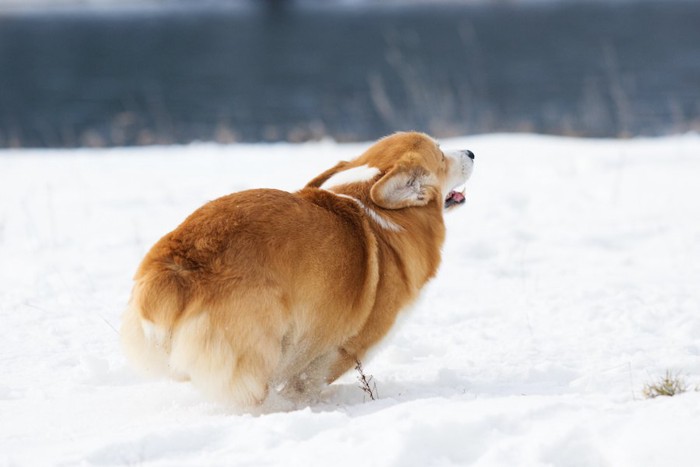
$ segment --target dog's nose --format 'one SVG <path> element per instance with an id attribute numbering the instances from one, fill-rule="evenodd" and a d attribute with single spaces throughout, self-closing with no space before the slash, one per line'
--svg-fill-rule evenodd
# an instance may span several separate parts
<path id="1" fill-rule="evenodd" d="M 463 151 L 470 159 L 474 160 L 475 158 L 475 156 L 473 152 L 469 150 L 465 150 Z"/>

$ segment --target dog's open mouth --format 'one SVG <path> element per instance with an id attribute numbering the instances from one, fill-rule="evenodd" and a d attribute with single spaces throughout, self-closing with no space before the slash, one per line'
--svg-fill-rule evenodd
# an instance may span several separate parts
<path id="1" fill-rule="evenodd" d="M 464 194 L 465 188 L 460 189 L 462 190 L 451 190 L 445 199 L 444 208 L 447 209 L 463 204 L 464 204 L 466 199 Z"/>

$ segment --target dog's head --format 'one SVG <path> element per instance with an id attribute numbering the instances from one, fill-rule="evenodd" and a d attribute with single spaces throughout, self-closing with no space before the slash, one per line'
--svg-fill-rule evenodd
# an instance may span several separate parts
<path id="1" fill-rule="evenodd" d="M 352 190 L 353 185 L 370 186 L 369 194 L 371 201 L 379 207 L 393 210 L 428 205 L 434 202 L 439 202 L 447 209 L 464 203 L 465 199 L 463 191 L 457 191 L 458 187 L 464 184 L 472 173 L 474 154 L 467 150 L 442 151 L 438 143 L 427 135 L 415 132 L 400 132 L 382 139 L 372 146 L 363 154 L 353 161 L 340 163 L 310 182 L 307 186 L 313 186 L 340 193 Z"/>

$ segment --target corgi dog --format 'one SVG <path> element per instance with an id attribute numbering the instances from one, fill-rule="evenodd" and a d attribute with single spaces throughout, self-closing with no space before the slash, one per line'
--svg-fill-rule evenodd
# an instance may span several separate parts
<path id="1" fill-rule="evenodd" d="M 271 189 L 256 189 L 230 194 L 205 204 L 157 242 L 146 255 L 135 274 L 132 294 L 122 321 L 121 336 L 127 358 L 147 373 L 189 380 L 211 399 L 248 411 L 262 406 L 274 397 L 296 405 L 314 400 L 323 388 L 354 367 L 392 329 L 398 314 L 416 299 L 423 286 L 435 275 L 441 260 L 441 249 L 445 236 L 444 211 L 465 203 L 462 187 L 473 172 L 474 154 L 467 150 L 443 151 L 432 137 L 418 132 L 401 132 L 381 139 L 354 160 L 341 162 L 314 178 L 302 189 L 293 193 Z"/>

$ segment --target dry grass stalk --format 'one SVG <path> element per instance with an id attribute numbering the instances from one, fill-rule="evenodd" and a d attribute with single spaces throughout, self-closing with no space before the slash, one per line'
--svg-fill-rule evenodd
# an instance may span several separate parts
<path id="1" fill-rule="evenodd" d="M 684 380 L 679 376 L 674 374 L 669 370 L 667 370 L 664 377 L 659 378 L 657 382 L 646 384 L 642 392 L 645 398 L 655 398 L 661 396 L 666 396 L 670 397 L 684 392 L 687 390 L 687 386 Z"/>
<path id="2" fill-rule="evenodd" d="M 360 361 L 356 359 L 356 363 L 355 370 L 360 374 L 357 378 L 360 384 L 360 388 L 369 396 L 371 400 L 375 400 L 378 398 L 378 394 L 376 386 L 376 382 L 373 382 L 373 375 L 365 376 L 362 365 Z"/>

